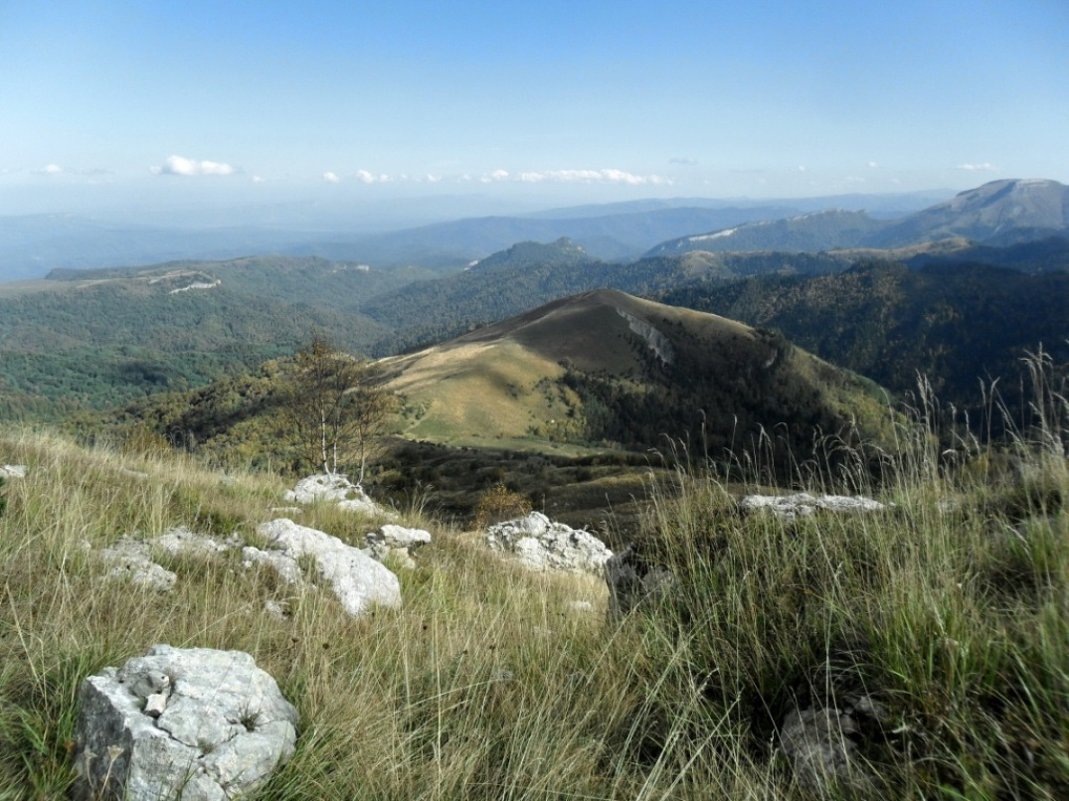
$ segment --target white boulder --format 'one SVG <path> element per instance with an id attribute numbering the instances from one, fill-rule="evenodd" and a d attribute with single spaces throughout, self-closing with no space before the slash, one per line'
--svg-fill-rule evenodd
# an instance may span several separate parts
<path id="1" fill-rule="evenodd" d="M 301 526 L 283 517 L 261 525 L 257 531 L 269 541 L 269 548 L 265 551 L 247 548 L 243 552 L 247 559 L 268 562 L 288 582 L 300 576 L 299 557 L 314 558 L 320 578 L 328 582 L 344 608 L 350 615 L 359 616 L 374 605 L 397 607 L 401 602 L 399 581 L 393 572 L 363 552 L 322 531 Z"/>
<path id="2" fill-rule="evenodd" d="M 550 521 L 543 513 L 533 512 L 526 516 L 490 526 L 485 533 L 485 540 L 490 549 L 511 554 L 525 567 L 538 571 L 554 570 L 591 573 L 600 577 L 612 553 L 597 536 L 581 529 L 573 529 L 564 524 Z"/>
<path id="3" fill-rule="evenodd" d="M 272 677 L 257 667 L 252 657 L 244 652 L 203 649 L 179 649 L 157 644 L 143 656 L 128 660 L 121 669 L 107 668 L 81 683 L 76 737 L 77 794 L 82 798 L 150 801 L 165 798 L 181 801 L 225 801 L 253 790 L 294 753 L 298 712 L 282 695 Z"/>
<path id="4" fill-rule="evenodd" d="M 0 478 L 24 478 L 27 473 L 27 467 L 24 465 L 8 465 L 0 465 Z"/>
<path id="5" fill-rule="evenodd" d="M 286 501 L 302 504 L 310 504 L 318 502 L 333 502 L 341 509 L 373 516 L 390 516 L 389 512 L 368 497 L 361 486 L 352 484 L 345 475 L 324 473 L 309 476 L 300 480 L 293 489 L 286 492 L 284 496 Z"/>

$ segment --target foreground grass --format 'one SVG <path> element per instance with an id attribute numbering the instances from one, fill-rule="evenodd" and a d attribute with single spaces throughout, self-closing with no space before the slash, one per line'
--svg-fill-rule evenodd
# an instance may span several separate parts
<path id="1" fill-rule="evenodd" d="M 436 542 L 419 554 L 417 570 L 400 572 L 404 607 L 350 620 L 328 593 L 295 594 L 265 573 L 243 571 L 235 554 L 209 562 L 187 557 L 166 563 L 180 575 L 175 592 L 160 596 L 107 582 L 91 551 L 128 533 L 157 534 L 174 524 L 255 541 L 255 525 L 276 515 L 283 487 L 273 476 L 215 473 L 173 456 L 147 458 L 83 449 L 46 435 L 0 435 L 0 461 L 29 464 L 29 477 L 7 483 L 0 535 L 0 799 L 61 798 L 71 783 L 70 753 L 78 684 L 88 674 L 131 657 L 155 643 L 248 650 L 300 710 L 301 727 L 296 756 L 256 796 L 263 799 L 786 799 L 828 798 L 1063 799 L 1069 795 L 1069 480 L 1062 442 L 1020 440 L 1018 453 L 1001 467 L 977 448 L 953 472 L 937 467 L 928 441 L 907 442 L 880 490 L 894 508 L 869 516 L 816 516 L 791 522 L 742 514 L 715 475 L 681 470 L 670 485 L 653 486 L 642 538 L 645 554 L 673 570 L 677 583 L 665 600 L 612 625 L 605 622 L 605 589 L 595 581 L 525 574 L 482 551 L 465 535 L 435 526 Z M 778 747 L 778 730 L 793 707 L 837 708 L 863 694 L 882 710 L 877 726 L 857 737 L 855 768 L 847 777 L 814 787 L 799 781 Z M 374 522 L 320 509 L 297 519 L 356 543 Z M 877 490 L 849 471 L 798 476 L 825 489 Z M 289 600 L 293 618 L 277 621 L 262 610 L 266 598 Z M 575 612 L 575 599 L 593 603 L 594 613 Z"/>

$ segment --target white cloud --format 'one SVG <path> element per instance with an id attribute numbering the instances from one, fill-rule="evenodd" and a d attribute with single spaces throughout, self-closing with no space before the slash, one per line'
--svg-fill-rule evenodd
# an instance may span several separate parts
<path id="1" fill-rule="evenodd" d="M 610 183 L 630 185 L 657 185 L 672 184 L 671 180 L 655 174 L 647 175 L 640 175 L 617 169 L 567 169 L 565 170 L 539 171 L 526 171 L 518 174 L 515 179 L 524 183 Z"/>
<path id="2" fill-rule="evenodd" d="M 255 184 L 259 184 L 264 183 L 264 178 L 258 175 L 253 175 L 251 178 L 251 182 Z"/>
<path id="3" fill-rule="evenodd" d="M 956 169 L 973 172 L 977 171 L 986 172 L 993 172 L 999 169 L 995 166 L 988 162 L 975 164 L 969 163 L 959 164 Z"/>
<path id="4" fill-rule="evenodd" d="M 64 171 L 62 167 L 53 163 L 50 163 L 43 168 L 40 172 L 46 175 L 57 175 L 63 173 Z"/>
<path id="5" fill-rule="evenodd" d="M 426 182 L 431 183 L 438 183 L 442 180 L 442 176 L 430 173 L 428 173 L 425 177 Z"/>
<path id="6" fill-rule="evenodd" d="M 340 178 L 336 173 L 329 171 L 322 173 L 322 178 L 326 183 L 336 184 L 340 182 Z"/>
<path id="7" fill-rule="evenodd" d="M 868 161 L 866 165 L 870 168 L 875 169 L 879 168 L 879 163 L 875 161 Z"/>
<path id="8" fill-rule="evenodd" d="M 800 165 L 796 168 L 798 172 L 806 172 L 808 168 L 804 165 Z"/>
<path id="9" fill-rule="evenodd" d="M 686 157 L 673 157 L 669 159 L 669 164 L 684 166 L 695 166 L 699 163 L 697 159 Z"/>
<path id="10" fill-rule="evenodd" d="M 376 174 L 364 169 L 360 169 L 353 175 L 357 180 L 364 184 L 391 183 L 394 179 L 388 174 L 382 173 Z"/>
<path id="11" fill-rule="evenodd" d="M 170 155 L 165 161 L 163 165 L 151 168 L 152 173 L 158 175 L 171 175 L 188 177 L 195 176 L 229 176 L 234 174 L 238 171 L 230 164 L 206 160 L 195 160 L 176 155 Z"/>

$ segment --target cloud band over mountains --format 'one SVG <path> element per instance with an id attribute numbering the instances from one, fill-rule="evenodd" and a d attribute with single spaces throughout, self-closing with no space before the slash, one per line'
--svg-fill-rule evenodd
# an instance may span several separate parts
<path id="1" fill-rule="evenodd" d="M 669 178 L 655 174 L 638 174 L 615 168 L 597 169 L 568 169 L 537 171 L 533 170 L 511 172 L 504 169 L 497 169 L 487 173 L 476 175 L 468 173 L 447 177 L 431 174 L 416 176 L 405 174 L 394 175 L 361 169 L 351 174 L 351 180 L 367 185 L 397 183 L 436 183 L 443 182 L 496 184 L 505 183 L 534 184 L 597 184 L 639 186 L 655 186 L 670 185 L 674 182 Z M 323 180 L 329 183 L 340 183 L 343 179 L 337 171 L 329 171 L 322 174 Z"/>

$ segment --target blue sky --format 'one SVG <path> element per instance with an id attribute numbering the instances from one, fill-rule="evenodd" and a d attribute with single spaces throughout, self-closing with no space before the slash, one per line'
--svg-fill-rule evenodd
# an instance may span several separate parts
<path id="1" fill-rule="evenodd" d="M 970 187 L 998 177 L 1047 177 L 1069 182 L 1069 8 L 1065 0 L 845 2 L 507 2 L 106 2 L 0 2 L 0 212 L 94 201 L 145 203 L 213 197 L 235 202 L 323 197 L 377 198 L 464 193 L 581 202 L 650 196 L 769 197 Z"/>

